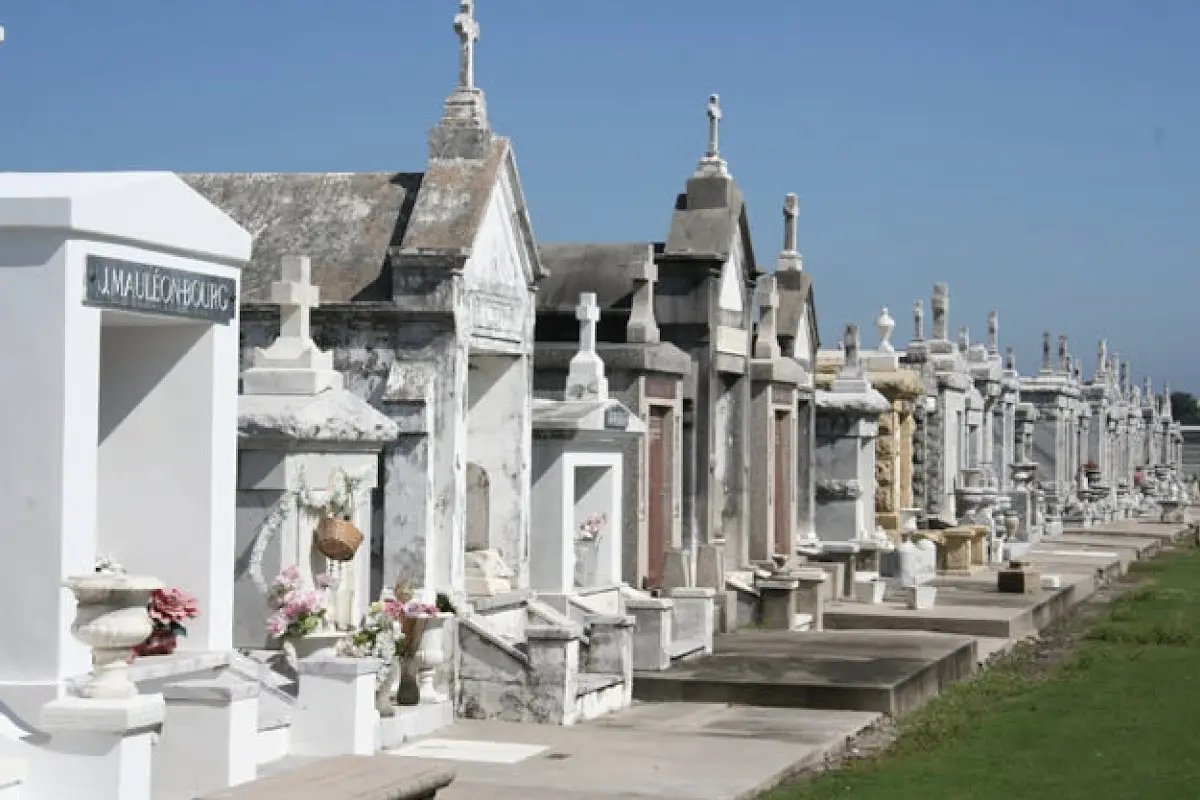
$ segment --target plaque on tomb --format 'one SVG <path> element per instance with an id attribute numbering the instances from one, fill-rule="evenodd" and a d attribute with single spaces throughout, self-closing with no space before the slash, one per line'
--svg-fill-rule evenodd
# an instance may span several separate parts
<path id="1" fill-rule="evenodd" d="M 86 261 L 85 280 L 85 303 L 92 306 L 208 321 L 226 325 L 234 318 L 237 308 L 237 285 L 234 279 L 167 267 L 139 263 L 88 254 Z"/>
<path id="2" fill-rule="evenodd" d="M 606 409 L 604 417 L 604 425 L 606 429 L 612 429 L 623 430 L 627 429 L 629 422 L 629 413 L 623 406 L 614 406 Z"/>

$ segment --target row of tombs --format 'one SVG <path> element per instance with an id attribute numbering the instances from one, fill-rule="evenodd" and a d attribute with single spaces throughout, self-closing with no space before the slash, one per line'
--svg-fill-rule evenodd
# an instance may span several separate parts
<path id="1" fill-rule="evenodd" d="M 928 337 L 924 302 L 915 304 L 910 342 L 893 346 L 895 319 L 881 311 L 874 350 L 849 325 L 838 348 L 820 348 L 812 278 L 797 251 L 797 198 L 785 198 L 782 248 L 771 272 L 755 262 L 744 199 L 717 147 L 718 98 L 709 103 L 709 148 L 677 199 L 665 243 L 545 245 L 534 240 L 511 142 L 489 130 L 481 91 L 466 82 L 450 98 L 424 174 L 178 176 L 170 173 L 0 175 L 0 334 L 21 346 L 0 361 L 6 392 L 0 416 L 0 500 L 8 515 L 5 542 L 20 553 L 20 570 L 0 587 L 15 643 L 0 653 L 0 757 L 27 762 L 36 798 L 110 797 L 97 787 L 149 781 L 140 797 L 183 798 L 253 779 L 260 766 L 287 758 L 373 752 L 466 717 L 568 725 L 630 705 L 634 676 L 712 652 L 715 633 L 753 626 L 805 633 L 821 629 L 823 603 L 834 597 L 874 602 L 887 582 L 906 588 L 915 608 L 934 602 L 929 579 L 1019 557 L 1034 543 L 1064 529 L 1142 515 L 1181 520 L 1181 435 L 1168 396 L 1133 384 L 1129 367 L 1102 342 L 1090 381 L 1062 338 L 1044 337 L 1041 367 L 1024 377 L 1001 351 L 995 313 L 982 343 L 950 333 L 947 285 L 934 286 Z"/>

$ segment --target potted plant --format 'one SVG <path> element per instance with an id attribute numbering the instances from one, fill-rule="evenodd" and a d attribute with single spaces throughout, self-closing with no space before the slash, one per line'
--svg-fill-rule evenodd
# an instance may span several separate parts
<path id="1" fill-rule="evenodd" d="M 273 611 L 266 624 L 268 634 L 271 638 L 280 640 L 287 659 L 294 666 L 301 655 L 298 651 L 298 645 L 306 636 L 324 628 L 330 593 L 335 587 L 335 581 L 328 575 L 323 573 L 314 577 L 315 587 L 311 588 L 305 585 L 298 567 L 294 565 L 284 569 L 271 585 L 267 600 Z"/>
<path id="2" fill-rule="evenodd" d="M 149 637 L 133 649 L 137 656 L 170 655 L 176 650 L 179 636 L 186 636 L 187 632 L 184 623 L 196 618 L 199 614 L 197 597 L 177 588 L 154 590 L 147 607 L 153 628 Z"/>
<path id="3" fill-rule="evenodd" d="M 594 584 L 599 540 L 608 521 L 606 513 L 591 513 L 578 525 L 575 540 L 575 585 L 581 587 L 586 587 Z"/>

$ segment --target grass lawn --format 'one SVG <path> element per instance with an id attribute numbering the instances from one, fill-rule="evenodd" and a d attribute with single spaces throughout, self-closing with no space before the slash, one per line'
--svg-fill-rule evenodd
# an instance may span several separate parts
<path id="1" fill-rule="evenodd" d="M 1200 797 L 1200 592 L 1200 550 L 1182 546 L 1155 561 L 1137 563 L 1129 578 L 1144 581 L 1099 615 L 1064 637 L 1077 643 L 1067 654 L 1048 657 L 1044 647 L 1021 647 L 976 680 L 955 687 L 903 721 L 895 744 L 878 758 L 851 762 L 841 770 L 767 795 L 768 800 L 821 800 L 828 797 L 862 800 L 1172 800 Z"/>

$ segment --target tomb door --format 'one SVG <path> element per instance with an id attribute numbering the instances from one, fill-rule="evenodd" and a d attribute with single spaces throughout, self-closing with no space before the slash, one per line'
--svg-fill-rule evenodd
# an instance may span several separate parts
<path id="1" fill-rule="evenodd" d="M 653 588 L 660 588 L 662 579 L 665 550 L 667 546 L 672 504 L 672 461 L 671 446 L 673 426 L 670 407 L 653 405 L 650 409 L 648 437 L 649 441 L 649 489 L 648 561 L 647 568 L 649 585 Z"/>
<path id="2" fill-rule="evenodd" d="M 791 471 L 792 457 L 789 446 L 790 440 L 789 432 L 790 424 L 788 412 L 781 410 L 775 412 L 774 425 L 774 550 L 776 554 L 792 555 L 792 526 L 791 519 L 792 505 L 790 501 Z"/>

